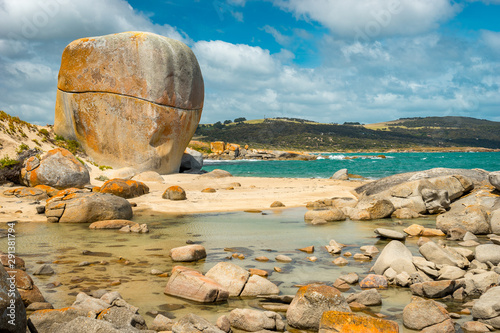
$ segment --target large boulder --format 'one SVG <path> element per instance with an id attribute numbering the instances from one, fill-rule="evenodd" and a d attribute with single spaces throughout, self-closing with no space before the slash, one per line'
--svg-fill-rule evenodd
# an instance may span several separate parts
<path id="1" fill-rule="evenodd" d="M 116 178 L 107 181 L 103 184 L 99 190 L 100 193 L 108 193 L 113 194 L 120 197 L 128 199 L 129 198 L 133 198 L 149 193 L 149 187 L 145 184 L 139 181 L 133 180 L 128 180 Z"/>
<path id="2" fill-rule="evenodd" d="M 297 329 L 314 330 L 318 330 L 323 312 L 330 311 L 351 312 L 351 311 L 346 301 L 338 289 L 325 285 L 311 284 L 300 288 L 297 292 L 286 313 L 287 323 L 290 326 Z"/>
<path id="3" fill-rule="evenodd" d="M 328 311 L 323 313 L 319 327 L 319 333 L 355 332 L 386 333 L 399 333 L 399 326 L 396 322 L 388 320 L 366 316 L 357 315 L 350 312 Z"/>
<path id="4" fill-rule="evenodd" d="M 165 294 L 179 297 L 203 303 L 211 303 L 228 300 L 229 293 L 225 288 L 211 278 L 204 276 L 200 273 L 190 268 L 179 266 L 175 266 L 165 288 L 164 292 Z"/>
<path id="5" fill-rule="evenodd" d="M 132 167 L 140 171 L 152 170 L 164 174 L 178 172 L 184 150 L 195 131 L 201 115 L 204 96 L 204 85 L 200 68 L 193 52 L 181 42 L 151 33 L 137 32 L 125 32 L 109 35 L 75 40 L 66 47 L 63 53 L 59 74 L 54 129 L 56 133 L 68 139 L 77 139 L 89 155 L 99 164 L 117 167 Z"/>
<path id="6" fill-rule="evenodd" d="M 252 296 L 253 297 L 257 296 L 274 295 L 278 295 L 280 292 L 279 288 L 272 282 L 258 275 L 252 275 L 248 280 L 243 290 L 239 296 L 245 297 L 244 296 L 248 297 Z"/>
<path id="7" fill-rule="evenodd" d="M 468 263 L 467 259 L 461 256 L 457 253 L 448 248 L 444 248 L 431 241 L 429 241 L 420 246 L 419 251 L 425 259 L 439 265 L 447 265 L 456 266 L 461 268 L 465 267 Z"/>
<path id="8" fill-rule="evenodd" d="M 464 207 L 455 206 L 451 210 L 445 213 L 438 215 L 436 219 L 436 227 L 446 233 L 447 233 L 454 228 L 462 228 L 474 234 L 486 234 L 490 232 L 490 227 L 488 213 L 486 209 L 479 205 L 472 205 Z"/>
<path id="9" fill-rule="evenodd" d="M 492 172 L 488 175 L 488 179 L 491 185 L 495 187 L 496 189 L 500 191 L 500 171 L 495 171 L 497 172 Z"/>
<path id="10" fill-rule="evenodd" d="M 75 187 L 76 188 L 81 188 L 90 183 L 90 175 L 88 170 L 82 163 L 78 161 L 72 153 L 63 148 L 56 148 L 48 152 L 40 158 L 33 156 L 27 159 L 21 172 L 21 181 L 24 185 L 34 187 L 38 185 L 45 185 L 60 189 Z"/>
<path id="11" fill-rule="evenodd" d="M 471 311 L 473 317 L 482 321 L 497 323 L 499 324 L 494 326 L 495 328 L 500 329 L 500 287 L 494 287 L 485 292 L 474 304 Z M 498 320 L 491 320 L 496 318 Z"/>
<path id="12" fill-rule="evenodd" d="M 371 198 L 367 197 L 360 200 L 354 208 L 350 210 L 348 214 L 351 220 L 367 220 L 380 219 L 388 217 L 395 211 L 395 207 L 391 201 L 384 199 L 379 199 Z"/>
<path id="13" fill-rule="evenodd" d="M 498 265 L 500 262 L 500 245 L 492 244 L 483 244 L 476 247 L 476 252 L 475 256 L 478 261 L 481 262 L 485 263 L 489 261 L 490 262 L 495 265 Z"/>
<path id="14" fill-rule="evenodd" d="M 110 194 L 98 193 L 69 192 L 59 194 L 46 201 L 45 212 L 49 222 L 80 222 L 87 223 L 104 220 L 112 220 L 121 219 L 128 220 L 132 218 L 133 214 L 130 203 L 126 199 Z"/>
<path id="15" fill-rule="evenodd" d="M 0 332 L 13 333 L 26 333 L 26 310 L 20 295 L 15 286 L 15 278 L 10 277 L 9 275 L 2 265 L 0 265 L 0 316 L 2 319 L 0 322 Z"/>
<path id="16" fill-rule="evenodd" d="M 413 256 L 411 252 L 401 241 L 394 240 L 386 245 L 378 257 L 373 267 L 373 271 L 377 274 L 381 275 L 390 267 L 393 262 L 400 260 L 407 262 L 413 266 L 412 261 Z"/>
<path id="17" fill-rule="evenodd" d="M 403 311 L 403 323 L 405 327 L 415 330 L 421 330 L 427 327 L 431 327 L 434 325 L 442 323 L 451 319 L 445 308 L 433 300 L 425 300 L 419 297 L 414 297 L 411 303 L 406 306 Z"/>
<path id="18" fill-rule="evenodd" d="M 225 288 L 229 292 L 229 296 L 240 296 L 250 276 L 250 273 L 246 270 L 237 265 L 227 262 L 220 262 L 209 270 L 206 274 L 206 277 L 212 279 Z"/>

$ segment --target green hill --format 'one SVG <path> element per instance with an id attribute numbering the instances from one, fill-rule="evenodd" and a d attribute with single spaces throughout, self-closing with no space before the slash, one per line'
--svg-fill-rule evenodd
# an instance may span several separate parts
<path id="1" fill-rule="evenodd" d="M 464 117 L 427 117 L 425 118 L 405 118 L 383 123 L 364 125 L 355 125 L 323 124 L 295 118 L 276 118 L 259 121 L 247 121 L 222 125 L 220 122 L 212 125 L 199 125 L 196 133 L 197 139 L 205 141 L 222 141 L 243 144 L 248 144 L 253 147 L 280 149 L 290 149 L 316 151 L 373 150 L 384 150 L 418 148 L 477 147 L 492 149 L 500 149 L 500 122 L 496 122 Z"/>

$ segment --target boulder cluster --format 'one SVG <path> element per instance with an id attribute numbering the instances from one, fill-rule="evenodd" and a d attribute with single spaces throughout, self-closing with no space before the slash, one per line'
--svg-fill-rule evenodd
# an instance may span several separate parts
<path id="1" fill-rule="evenodd" d="M 230 143 L 226 143 L 222 141 L 218 141 L 216 142 L 211 142 L 210 147 L 211 153 L 205 155 L 206 158 L 214 160 L 233 160 L 246 159 L 269 160 L 315 160 L 317 156 L 302 152 L 288 151 L 264 150 L 260 149 L 250 149 L 249 145 L 242 146 L 238 144 Z"/>

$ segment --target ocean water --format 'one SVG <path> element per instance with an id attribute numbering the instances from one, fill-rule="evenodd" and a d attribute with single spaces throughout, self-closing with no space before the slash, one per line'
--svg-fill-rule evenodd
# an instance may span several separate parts
<path id="1" fill-rule="evenodd" d="M 210 171 L 217 169 L 226 170 L 235 176 L 264 177 L 309 178 L 328 178 L 339 169 L 347 168 L 349 173 L 360 175 L 367 178 L 377 179 L 400 173 L 425 170 L 438 167 L 470 169 L 477 168 L 489 171 L 500 171 L 500 152 L 463 152 L 441 153 L 384 153 L 385 158 L 377 157 L 378 153 L 328 154 L 321 154 L 319 160 L 309 161 L 273 161 L 251 160 L 217 161 L 205 160 L 203 170 Z M 345 157 L 359 157 L 355 159 L 345 159 Z"/>

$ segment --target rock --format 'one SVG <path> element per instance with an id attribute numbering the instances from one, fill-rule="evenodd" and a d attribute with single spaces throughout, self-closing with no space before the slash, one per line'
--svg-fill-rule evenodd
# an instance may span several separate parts
<path id="1" fill-rule="evenodd" d="M 32 326 L 34 326 L 37 332 L 41 333 L 60 332 L 59 327 L 62 324 L 68 323 L 73 320 L 81 316 L 86 317 L 87 313 L 81 309 L 77 309 L 73 307 L 66 307 L 68 308 L 54 309 L 44 310 L 40 310 L 36 311 L 29 316 L 29 321 Z"/>
<path id="2" fill-rule="evenodd" d="M 188 262 L 197 261 L 206 258 L 207 254 L 205 249 L 203 246 L 195 244 L 196 245 L 188 245 L 171 249 L 169 254 L 174 262 Z"/>
<path id="3" fill-rule="evenodd" d="M 176 200 L 185 200 L 187 199 L 185 190 L 179 186 L 170 186 L 170 187 L 166 189 L 162 196 L 163 199 Z"/>
<path id="4" fill-rule="evenodd" d="M 405 287 L 411 284 L 411 275 L 409 274 L 405 271 L 402 272 L 396 275 L 395 280 L 396 284 L 400 286 Z"/>
<path id="5" fill-rule="evenodd" d="M 17 198 L 33 200 L 35 201 L 44 200 L 48 198 L 48 196 L 46 192 L 40 189 L 31 187 L 25 188 L 27 187 L 20 187 L 22 188 L 17 188 L 9 189 L 3 192 L 3 195 L 8 197 L 13 196 Z"/>
<path id="6" fill-rule="evenodd" d="M 441 269 L 439 271 L 439 275 L 438 279 L 441 280 L 457 280 L 461 278 L 465 275 L 466 271 L 463 270 L 455 266 L 452 266 L 446 265 Z"/>
<path id="7" fill-rule="evenodd" d="M 37 189 L 39 189 L 45 191 L 49 197 L 51 197 L 57 194 L 58 191 L 59 193 L 59 190 L 53 187 L 45 185 L 38 185 L 34 187 Z"/>
<path id="8" fill-rule="evenodd" d="M 309 222 L 313 225 L 321 225 L 329 223 L 324 219 L 322 218 L 315 218 Z"/>
<path id="9" fill-rule="evenodd" d="M 440 190 L 424 188 L 421 192 L 428 214 L 437 214 L 446 212 L 450 207 L 450 199 L 446 190 Z"/>
<path id="10" fill-rule="evenodd" d="M 215 169 L 210 172 L 201 175 L 198 177 L 205 178 L 219 178 L 232 177 L 232 175 L 227 171 L 219 169 Z"/>
<path id="11" fill-rule="evenodd" d="M 381 228 L 377 228 L 373 231 L 377 234 L 383 238 L 393 239 L 394 240 L 403 240 L 407 237 L 404 234 L 393 230 Z"/>
<path id="12" fill-rule="evenodd" d="M 490 262 L 495 265 L 498 265 L 500 262 L 500 245 L 490 244 L 484 244 L 476 247 L 475 251 L 476 255 L 475 254 L 476 258 L 479 262 L 485 263 L 489 261 Z"/>
<path id="13" fill-rule="evenodd" d="M 201 191 L 203 193 L 214 193 L 217 191 L 213 188 L 206 188 Z"/>
<path id="14" fill-rule="evenodd" d="M 413 257 L 413 263 L 416 268 L 428 275 L 436 278 L 440 275 L 437 269 L 436 264 L 421 257 Z"/>
<path id="15" fill-rule="evenodd" d="M 420 217 L 421 215 L 417 212 L 412 209 L 408 208 L 404 207 L 406 208 L 399 208 L 394 211 L 391 216 L 392 217 L 400 219 L 412 219 Z"/>
<path id="16" fill-rule="evenodd" d="M 500 209 L 497 209 L 491 213 L 490 220 L 491 229 L 492 233 L 496 234 L 500 234 Z"/>
<path id="17" fill-rule="evenodd" d="M 465 241 L 458 243 L 460 246 L 465 247 L 475 247 L 481 244 L 476 241 L 472 240 L 468 240 L 466 241 Z"/>
<path id="18" fill-rule="evenodd" d="M 366 277 L 359 283 L 361 288 L 376 288 L 383 289 L 387 288 L 388 282 L 387 284 L 387 280 L 384 276 L 380 275 L 372 274 L 370 274 Z"/>
<path id="19" fill-rule="evenodd" d="M 336 258 L 336 259 L 332 261 L 335 265 L 341 266 L 342 265 L 347 265 L 348 263 L 348 262 L 345 258 L 341 257 L 340 257 Z"/>
<path id="20" fill-rule="evenodd" d="M 331 241 L 330 239 L 329 245 L 326 246 L 327 251 L 332 254 L 336 254 L 341 253 L 343 245 L 339 244 L 339 243 L 332 239 Z"/>
<path id="21" fill-rule="evenodd" d="M 18 291 L 21 296 L 22 299 L 25 306 L 28 306 L 33 303 L 43 302 L 47 302 L 37 286 L 33 285 L 31 289 L 24 289 L 18 288 Z"/>
<path id="22" fill-rule="evenodd" d="M 31 303 L 27 308 L 26 306 L 26 310 L 31 311 L 45 310 L 49 309 L 53 309 L 53 305 L 47 302 L 34 302 L 36 303 Z"/>
<path id="23" fill-rule="evenodd" d="M 25 306 L 21 297 L 15 286 L 15 278 L 11 278 L 3 266 L 0 265 L 0 315 L 2 319 L 0 322 L 0 331 L 8 333 L 26 333 L 26 323 L 27 319 Z"/>
<path id="24" fill-rule="evenodd" d="M 73 154 L 64 148 L 56 148 L 48 152 L 40 159 L 34 155 L 27 159 L 21 171 L 21 181 L 24 185 L 32 187 L 39 185 L 46 185 L 59 189 L 72 188 L 81 188 L 90 183 L 90 176 L 89 172 L 85 166 L 77 160 Z"/>
<path id="25" fill-rule="evenodd" d="M 439 246 L 435 243 L 431 241 L 424 243 L 421 247 L 420 245 L 419 251 L 428 261 L 432 261 L 436 264 L 450 265 L 455 266 L 462 268 L 467 264 L 464 262 L 465 258 L 455 255 L 447 249 L 443 248 Z"/>
<path id="26" fill-rule="evenodd" d="M 314 246 L 307 246 L 309 247 L 305 247 L 298 250 L 304 252 L 309 253 L 313 253 L 314 251 Z"/>
<path id="27" fill-rule="evenodd" d="M 217 141 L 215 142 L 211 142 L 210 145 L 210 149 L 213 153 L 217 154 L 221 154 L 224 153 L 225 149 L 225 142 L 221 141 Z"/>
<path id="28" fill-rule="evenodd" d="M 381 219 L 390 216 L 395 210 L 394 206 L 391 201 L 383 199 L 382 200 L 376 199 L 361 199 L 357 204 L 353 211 L 349 216 L 352 220 L 366 220 Z"/>
<path id="29" fill-rule="evenodd" d="M 486 292 L 489 288 L 498 284 L 499 280 L 499 274 L 494 272 L 490 271 L 482 273 L 471 275 L 467 274 L 465 277 L 465 290 L 468 295 L 481 295 Z"/>
<path id="30" fill-rule="evenodd" d="M 500 171 L 495 171 L 497 172 L 490 172 L 488 176 L 488 179 L 491 185 L 495 187 L 496 189 L 500 191 Z"/>
<path id="31" fill-rule="evenodd" d="M 100 221 L 94 222 L 89 225 L 89 229 L 120 229 L 126 226 L 132 226 L 137 223 L 127 220 L 103 220 L 105 221 Z"/>
<path id="32" fill-rule="evenodd" d="M 360 250 L 366 255 L 372 257 L 380 252 L 377 247 L 376 247 L 372 245 L 368 245 L 360 247 Z"/>
<path id="33" fill-rule="evenodd" d="M 270 206 L 270 208 L 272 208 L 285 207 L 285 205 L 280 201 L 274 201 Z"/>
<path id="34" fill-rule="evenodd" d="M 57 332 L 65 333 L 66 332 L 78 333 L 97 332 L 114 333 L 127 332 L 123 330 L 115 328 L 112 323 L 97 319 L 80 316 L 68 322 L 65 322 L 57 326 Z"/>
<path id="35" fill-rule="evenodd" d="M 353 272 L 349 273 L 348 274 L 339 276 L 338 279 L 340 279 L 344 281 L 349 284 L 354 284 L 358 282 L 359 281 L 359 277 L 357 273 Z"/>
<path id="36" fill-rule="evenodd" d="M 481 205 L 471 205 L 466 207 L 462 207 L 458 206 L 443 214 L 438 215 L 436 221 L 436 227 L 447 233 L 450 229 L 458 227 L 466 230 L 474 234 L 488 234 L 490 230 L 489 220 L 487 211 Z"/>
<path id="37" fill-rule="evenodd" d="M 257 275 L 263 277 L 267 277 L 269 273 L 265 270 L 258 269 L 252 268 L 251 268 L 248 270 L 251 275 Z"/>
<path id="38" fill-rule="evenodd" d="M 33 275 L 52 275 L 55 273 L 51 266 L 46 264 L 43 264 L 36 269 L 34 270 Z"/>
<path id="39" fill-rule="evenodd" d="M 200 173 L 203 166 L 203 154 L 197 151 L 190 148 L 186 148 L 182 156 L 181 163 L 179 171 L 180 173 L 184 173 L 195 174 Z"/>
<path id="40" fill-rule="evenodd" d="M 464 229 L 460 227 L 453 227 L 448 230 L 447 235 L 449 240 L 454 240 L 459 241 L 463 240 L 464 237 L 467 230 Z"/>
<path id="41" fill-rule="evenodd" d="M 172 333 L 193 333 L 197 332 L 206 333 L 225 333 L 214 325 L 205 319 L 194 314 L 188 314 L 177 321 L 172 327 Z"/>
<path id="42" fill-rule="evenodd" d="M 144 183 L 132 180 L 128 180 L 116 178 L 107 181 L 102 185 L 99 191 L 101 193 L 109 193 L 124 198 L 132 198 L 140 196 L 149 193 L 149 187 Z"/>
<path id="43" fill-rule="evenodd" d="M 433 237 L 437 236 L 439 237 L 446 236 L 446 234 L 440 230 L 439 229 L 429 228 L 424 228 L 424 230 L 422 232 L 422 236 L 429 237 Z"/>
<path id="44" fill-rule="evenodd" d="M 328 222 L 341 221 L 345 220 L 347 218 L 346 217 L 342 211 L 335 207 L 325 210 L 309 210 L 305 213 L 304 218 L 304 220 L 309 221 L 311 221 L 315 219 L 322 219 Z"/>
<path id="45" fill-rule="evenodd" d="M 478 241 L 476 240 L 478 240 L 477 236 L 476 236 L 472 233 L 468 231 L 464 234 L 463 240 L 465 241 L 472 240 Z"/>
<path id="46" fill-rule="evenodd" d="M 109 308 L 112 305 L 102 300 L 94 298 L 82 292 L 80 292 L 77 296 L 75 301 L 72 305 L 73 308 L 80 309 L 86 313 L 92 311 L 95 313 L 99 313 L 104 310 Z"/>
<path id="47" fill-rule="evenodd" d="M 336 279 L 332 286 L 342 292 L 346 292 L 346 291 L 350 290 L 351 287 L 344 281 L 340 279 Z"/>
<path id="48" fill-rule="evenodd" d="M 408 260 L 405 258 L 396 258 L 396 259 L 392 261 L 390 268 L 391 268 L 398 274 L 405 272 L 411 274 L 416 272 L 415 265 L 414 267 L 413 261 Z"/>
<path id="49" fill-rule="evenodd" d="M 311 329 L 318 330 L 322 314 L 326 311 L 334 311 L 351 312 L 349 306 L 340 292 L 336 289 L 325 285 L 311 284 L 300 288 L 295 296 L 288 309 L 286 315 L 288 325 L 297 329 Z"/>
<path id="50" fill-rule="evenodd" d="M 115 168 L 126 167 L 133 167 L 140 171 L 152 170 L 164 174 L 178 172 L 184 150 L 195 131 L 200 118 L 203 105 L 204 91 L 203 79 L 196 58 L 190 49 L 181 42 L 151 33 L 137 32 L 125 32 L 104 36 L 80 39 L 68 44 L 63 53 L 59 74 L 54 131 L 68 139 L 75 139 L 79 141 L 88 155 L 92 157 L 96 163 L 110 165 Z"/>
<path id="51" fill-rule="evenodd" d="M 175 266 L 164 291 L 165 294 L 179 297 L 203 303 L 209 303 L 223 301 L 227 300 L 229 293 L 224 287 L 212 279 L 203 275 L 195 270 L 180 266 Z"/>
<path id="52" fill-rule="evenodd" d="M 47 200 L 46 206 L 46 212 L 49 222 L 79 222 L 88 223 L 103 220 L 112 220 L 119 219 L 130 220 L 133 215 L 132 209 L 130 204 L 126 199 L 110 194 L 93 192 L 91 193 L 73 193 L 57 195 Z"/>
<path id="53" fill-rule="evenodd" d="M 356 332 L 385 333 L 399 333 L 399 326 L 396 322 L 383 319 L 366 316 L 357 315 L 350 312 L 331 311 L 323 312 L 319 327 L 319 333 Z"/>
<path id="54" fill-rule="evenodd" d="M 349 180 L 348 171 L 347 169 L 340 169 L 331 176 L 330 179 L 343 180 Z"/>
<path id="55" fill-rule="evenodd" d="M 373 306 L 382 304 L 382 299 L 380 293 L 375 289 L 369 289 L 355 294 L 352 294 L 347 298 L 347 302 L 350 303 L 353 301 L 355 301 L 366 306 Z"/>
<path id="56" fill-rule="evenodd" d="M 464 322 L 461 326 L 464 332 L 471 333 L 483 333 L 490 332 L 486 324 L 480 322 L 474 321 L 467 321 L 469 322 Z"/>
<path id="57" fill-rule="evenodd" d="M 454 325 L 453 319 L 449 319 L 437 324 L 425 328 L 420 332 L 422 333 L 455 333 L 456 331 Z"/>
<path id="58" fill-rule="evenodd" d="M 404 232 L 411 236 L 420 236 L 425 228 L 423 226 L 416 224 L 412 224 L 412 225 L 408 227 L 403 230 Z"/>
<path id="59" fill-rule="evenodd" d="M 450 319 L 450 317 L 446 309 L 436 302 L 432 300 L 425 300 L 418 297 L 414 297 L 411 303 L 406 306 L 403 311 L 403 323 L 405 327 L 416 330 L 420 330 L 433 325 L 438 324 Z"/>
<path id="60" fill-rule="evenodd" d="M 373 271 L 377 274 L 383 274 L 385 270 L 391 266 L 392 262 L 398 259 L 405 259 L 410 262 L 412 262 L 413 256 L 411 252 L 404 244 L 399 241 L 394 240 L 386 245 L 378 257 L 373 267 Z"/>
<path id="61" fill-rule="evenodd" d="M 472 315 L 475 319 L 487 319 L 496 317 L 500 316 L 500 287 L 497 286 L 489 289 L 477 300 L 475 302 L 473 306 L 471 311 Z"/>
<path id="62" fill-rule="evenodd" d="M 144 318 L 135 311 L 128 309 L 125 307 L 114 306 L 100 313 L 96 319 L 101 320 L 111 323 L 113 327 L 121 331 L 125 331 L 132 328 L 136 328 L 138 330 L 147 330 L 147 326 Z"/>
<path id="63" fill-rule="evenodd" d="M 245 285 L 243 290 L 239 296 L 244 297 L 251 297 L 271 295 L 278 295 L 280 292 L 279 288 L 275 284 L 263 277 L 256 275 L 251 275 Z"/>
<path id="64" fill-rule="evenodd" d="M 231 325 L 229 319 L 225 314 L 217 319 L 216 326 L 223 331 L 227 333 L 230 333 L 231 331 Z"/>
<path id="65" fill-rule="evenodd" d="M 139 182 L 147 182 L 164 183 L 164 180 L 162 176 L 158 173 L 154 171 L 146 171 L 141 173 L 140 173 L 132 177 L 132 180 Z"/>
<path id="66" fill-rule="evenodd" d="M 440 298 L 444 297 L 448 295 L 452 295 L 456 288 L 457 288 L 455 280 L 443 280 L 441 281 L 430 281 L 412 284 L 410 287 L 412 294 L 423 297 L 430 298 Z"/>
<path id="67" fill-rule="evenodd" d="M 292 260 L 293 259 L 289 257 L 284 255 L 279 255 L 277 256 L 276 256 L 275 260 L 281 262 L 291 262 Z"/>
<path id="68" fill-rule="evenodd" d="M 221 285 L 229 292 L 229 296 L 240 296 L 250 276 L 250 273 L 246 270 L 234 264 L 226 262 L 220 262 L 209 270 L 205 276 L 212 279 Z"/>
<path id="69" fill-rule="evenodd" d="M 232 327 L 249 332 L 254 332 L 262 330 L 283 331 L 285 327 L 285 323 L 283 321 L 281 316 L 275 312 L 269 311 L 265 311 L 265 312 L 252 309 L 235 309 L 230 312 L 228 317 Z"/>

